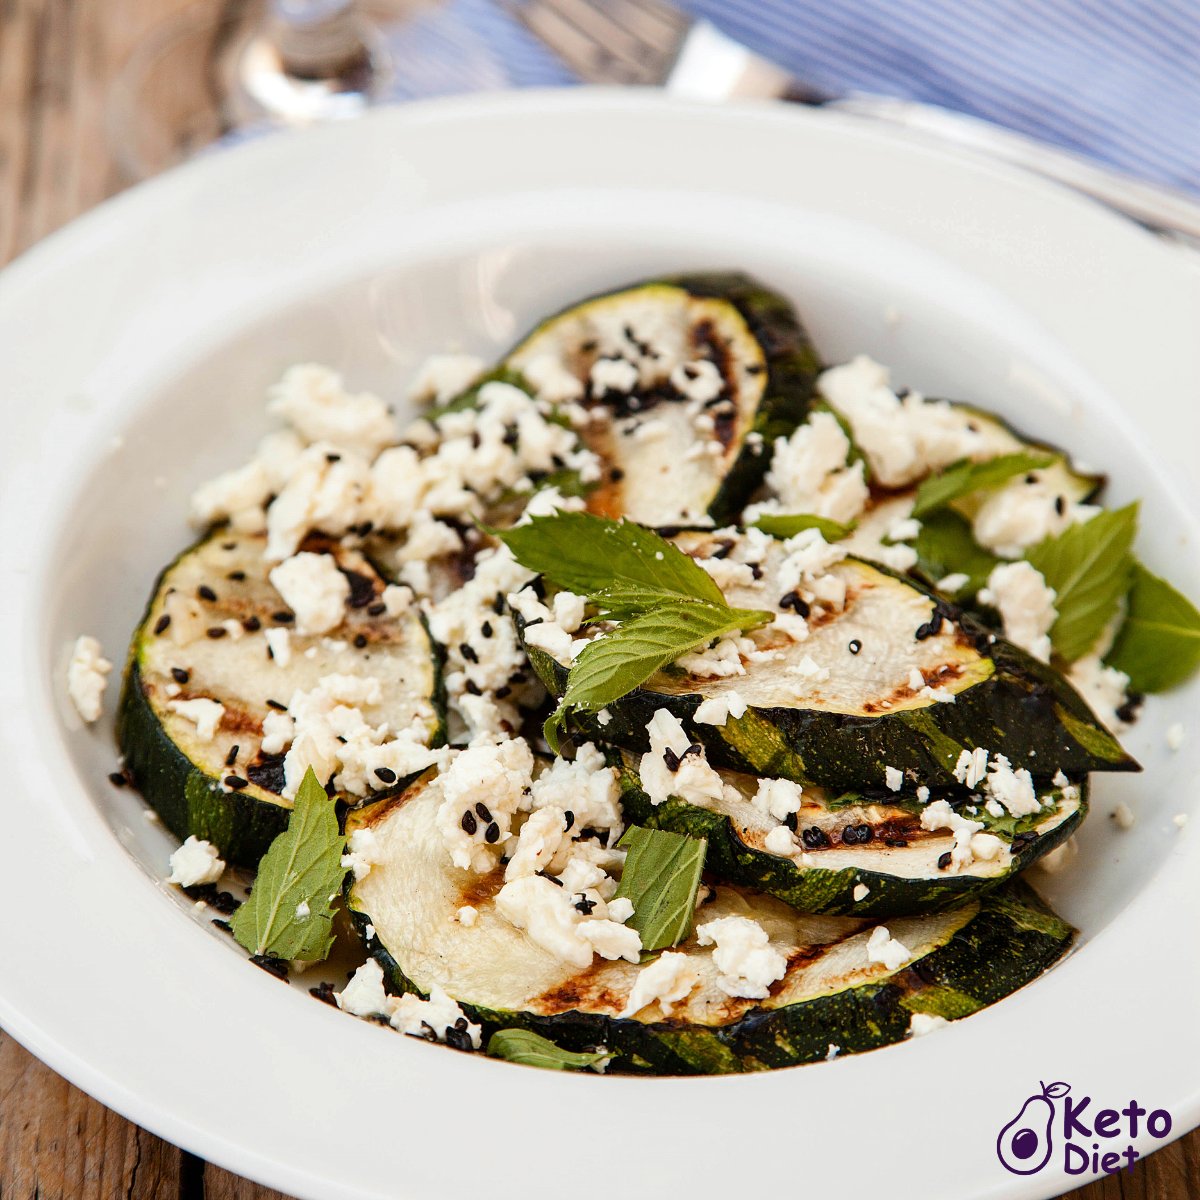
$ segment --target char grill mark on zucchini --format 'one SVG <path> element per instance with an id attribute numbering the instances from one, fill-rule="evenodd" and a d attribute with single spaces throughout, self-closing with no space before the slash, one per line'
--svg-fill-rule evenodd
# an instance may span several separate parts
<path id="1" fill-rule="evenodd" d="M 789 303 L 744 275 L 713 273 L 654 281 L 590 299 L 546 320 L 508 355 L 494 377 L 509 378 L 536 389 L 549 368 L 576 379 L 574 399 L 611 419 L 594 421 L 583 430 L 584 440 L 607 464 L 605 479 L 589 496 L 589 508 L 605 516 L 626 516 L 653 527 L 702 522 L 707 515 L 719 524 L 733 518 L 760 483 L 768 465 L 772 439 L 789 434 L 806 415 L 820 367 L 818 357 Z M 590 375 L 597 360 L 620 357 L 637 363 L 642 378 L 632 391 L 593 389 Z M 692 402 L 671 377 L 673 370 L 690 371 L 694 362 L 711 363 L 720 374 L 721 391 L 709 400 Z"/>
<path id="2" fill-rule="evenodd" d="M 889 932 L 913 953 L 910 963 L 893 972 L 868 960 L 865 949 L 872 925 L 852 918 L 801 915 L 774 898 L 723 884 L 701 910 L 701 921 L 738 914 L 758 921 L 790 965 L 763 1002 L 732 998 L 716 987 L 717 968 L 693 934 L 676 949 L 694 960 L 701 982 L 668 1019 L 655 1004 L 633 1017 L 621 1017 L 639 967 L 623 961 L 599 961 L 581 972 L 544 951 L 496 913 L 488 881 L 452 867 L 435 827 L 440 785 L 430 770 L 400 795 L 350 812 L 347 829 L 370 828 L 376 838 L 371 872 L 346 887 L 351 915 L 394 990 L 425 993 L 440 984 L 489 1035 L 499 1028 L 528 1028 L 573 1051 L 603 1046 L 613 1057 L 609 1070 L 666 1074 L 730 1073 L 812 1062 L 826 1058 L 833 1044 L 850 1054 L 904 1039 L 914 1011 L 961 1018 L 1034 980 L 1067 950 L 1074 933 L 1021 884 L 998 889 L 948 912 L 889 921 Z M 479 912 L 474 924 L 465 927 L 454 918 L 465 902 Z"/>
<path id="3" fill-rule="evenodd" d="M 903 772 L 907 787 L 956 788 L 955 769 L 962 751 L 983 748 L 1046 780 L 1060 770 L 1073 779 L 1095 770 L 1136 770 L 1138 766 L 1096 720 L 1087 705 L 1056 671 L 1002 640 L 928 590 L 879 567 L 849 557 L 829 568 L 847 584 L 845 608 L 811 621 L 808 639 L 797 643 L 767 626 L 757 645 L 778 651 L 777 662 L 743 662 L 744 674 L 704 679 L 672 666 L 608 707 L 609 721 L 601 726 L 595 715 L 579 713 L 571 718 L 586 736 L 643 753 L 648 748 L 647 725 L 659 707 L 676 714 L 716 767 L 844 790 L 886 788 L 889 768 Z M 777 578 L 786 550 L 773 542 L 762 560 L 758 582 L 726 589 L 728 603 L 746 609 L 778 609 L 784 589 Z M 702 701 L 732 693 L 747 703 L 745 714 L 717 727 L 692 721 Z M 532 665 L 554 696 L 564 692 L 569 668 L 535 646 L 526 647 Z M 709 559 L 730 540 L 727 534 L 686 533 L 676 540 L 691 555 Z M 954 703 L 937 701 L 911 688 L 911 668 L 919 667 L 928 685 L 953 693 Z M 792 669 L 807 658 L 830 672 L 826 681 L 808 682 Z"/>
<path id="4" fill-rule="evenodd" d="M 434 746 L 444 741 L 444 704 L 439 655 L 415 606 L 397 618 L 378 611 L 384 582 L 363 556 L 314 535 L 304 549 L 333 554 L 352 585 L 345 623 L 324 638 L 296 635 L 286 606 L 269 582 L 262 537 L 218 529 L 179 556 L 160 576 L 141 624 L 133 636 L 118 717 L 118 741 L 131 779 L 177 837 L 197 836 L 215 843 L 228 863 L 253 866 L 287 822 L 292 802 L 284 797 L 283 754 L 262 752 L 263 721 L 269 712 L 286 707 L 295 691 L 311 689 L 330 673 L 375 675 L 384 692 L 379 706 L 364 705 L 364 715 L 376 725 L 387 720 L 394 729 L 422 722 Z M 202 737 L 196 723 L 170 706 L 193 699 L 216 700 L 225 710 L 211 738 Z M 267 629 L 289 629 L 290 659 L 284 666 L 268 654 Z M 381 785 L 380 791 L 396 790 L 397 784 Z"/>
<path id="5" fill-rule="evenodd" d="M 831 801 L 821 789 L 807 789 L 795 821 L 798 840 L 794 856 L 786 857 L 766 850 L 766 837 L 778 823 L 751 804 L 758 780 L 732 772 L 721 772 L 724 781 L 737 791 L 703 807 L 672 797 L 656 807 L 642 790 L 634 755 L 619 756 L 623 810 L 628 822 L 708 840 L 706 868 L 719 879 L 761 890 L 806 913 L 890 917 L 943 910 L 1004 883 L 1072 835 L 1087 814 L 1086 785 L 1042 791 L 1043 802 L 1053 798 L 1053 806 L 1016 824 L 1016 836 L 1000 835 L 1005 846 L 994 860 L 977 860 L 955 873 L 948 866 L 955 839 L 948 829 L 927 830 L 920 824 L 920 803 L 898 804 L 897 798 L 848 794 Z M 983 821 L 986 833 L 992 820 L 981 807 L 970 819 Z"/>

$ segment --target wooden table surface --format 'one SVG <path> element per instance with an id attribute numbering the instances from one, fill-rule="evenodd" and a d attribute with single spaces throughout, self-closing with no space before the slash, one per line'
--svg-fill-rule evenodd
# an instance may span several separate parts
<path id="1" fill-rule="evenodd" d="M 104 130 L 105 100 L 111 80 L 133 45 L 159 22 L 198 0 L 0 0 L 0 264 L 126 185 L 113 162 Z M 133 1125 L 67 1083 L 0 1031 L 0 1200 L 281 1200 L 279 1194 L 205 1163 Z M 1198 1130 L 1136 1165 L 1134 1172 L 1109 1178 L 1069 1194 L 1072 1200 L 1175 1200 L 1200 1196 L 1200 1134 Z"/>

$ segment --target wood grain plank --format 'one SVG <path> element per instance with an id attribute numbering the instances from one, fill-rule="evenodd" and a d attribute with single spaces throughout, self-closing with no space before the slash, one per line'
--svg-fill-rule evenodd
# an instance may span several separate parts
<path id="1" fill-rule="evenodd" d="M 133 46 L 161 21 L 173 16 L 194 0 L 0 0 L 0 264 L 123 186 L 106 133 L 106 102 L 113 79 Z M 121 1118 L 71 1086 L 0 1031 L 0 1196 L 5 1200 L 288 1200 L 281 1194 L 204 1163 Z M 1194 1132 L 1138 1164 L 1134 1170 L 1064 1194 L 1064 1200 L 1190 1200 L 1200 1196 L 1200 1132 Z"/>

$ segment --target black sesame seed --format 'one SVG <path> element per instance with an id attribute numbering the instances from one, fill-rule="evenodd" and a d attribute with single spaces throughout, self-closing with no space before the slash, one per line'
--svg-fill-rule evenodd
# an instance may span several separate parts
<path id="1" fill-rule="evenodd" d="M 197 590 L 197 594 L 200 599 L 211 602 L 215 602 L 218 596 L 213 589 L 207 585 L 200 585 Z"/>
<path id="2" fill-rule="evenodd" d="M 153 628 L 154 635 L 161 635 L 169 626 L 171 622 L 171 616 L 168 614 L 163 614 L 158 619 Z"/>
<path id="3" fill-rule="evenodd" d="M 663 749 L 663 760 L 669 771 L 673 773 L 678 771 L 680 764 L 680 758 L 669 746 Z"/>
<path id="4" fill-rule="evenodd" d="M 491 638 L 495 632 L 490 622 L 485 620 L 480 627 L 480 632 L 484 638 Z"/>
<path id="5" fill-rule="evenodd" d="M 243 628 L 248 632 L 253 633 L 261 629 L 261 621 L 255 614 L 242 620 Z"/>
<path id="6" fill-rule="evenodd" d="M 288 980 L 288 971 L 289 965 L 287 960 L 272 956 L 259 954 L 251 957 L 250 961 L 264 970 L 269 974 L 285 982 Z"/>
<path id="7" fill-rule="evenodd" d="M 267 699 L 265 702 L 268 707 L 276 711 L 283 712 L 287 712 L 287 706 L 279 701 L 272 699 Z"/>
<path id="8" fill-rule="evenodd" d="M 215 626 L 207 628 L 206 635 L 208 638 L 216 640 L 227 636 L 228 630 L 222 626 Z"/>
<path id="9" fill-rule="evenodd" d="M 801 838 L 805 847 L 809 849 L 819 849 L 829 847 L 830 839 L 824 831 L 816 826 L 809 826 L 801 831 Z"/>
<path id="10" fill-rule="evenodd" d="M 847 845 L 856 845 L 869 843 L 873 839 L 874 831 L 871 825 L 866 823 L 846 825 L 842 832 L 842 842 Z"/>
<path id="11" fill-rule="evenodd" d="M 892 848 L 904 848 L 908 846 L 908 841 L 902 838 L 893 838 L 884 838 L 885 845 Z"/>
<path id="12" fill-rule="evenodd" d="M 625 472 L 622 468 L 614 467 L 609 471 L 610 480 L 614 483 L 620 483 L 625 477 Z"/>
<path id="13" fill-rule="evenodd" d="M 375 599 L 374 582 L 369 576 L 341 567 L 341 572 L 348 582 L 351 589 L 346 604 L 353 609 L 364 608 Z"/>
<path id="14" fill-rule="evenodd" d="M 563 887 L 564 885 L 561 879 L 550 875 L 544 870 L 539 870 L 535 873 L 541 877 L 546 879 L 557 887 Z"/>
<path id="15" fill-rule="evenodd" d="M 340 461 L 341 455 L 337 453 L 332 452 L 326 453 L 325 458 L 328 463 L 332 464 Z"/>
<path id="16" fill-rule="evenodd" d="M 228 775 L 224 780 L 225 785 L 230 788 L 236 790 L 240 790 L 250 785 L 248 779 L 233 775 Z"/>
<path id="17" fill-rule="evenodd" d="M 469 810 L 463 813 L 460 822 L 461 827 L 469 836 L 473 836 L 476 832 L 478 827 L 476 819 L 473 813 Z"/>
<path id="18" fill-rule="evenodd" d="M 564 833 L 569 831 L 574 827 L 575 817 L 573 811 L 569 810 L 564 810 Z"/>
<path id="19" fill-rule="evenodd" d="M 240 749 L 238 743 L 231 746 L 223 764 L 227 767 L 232 767 L 237 760 Z"/>
<path id="20" fill-rule="evenodd" d="M 395 771 L 386 767 L 375 768 L 374 773 L 379 780 L 387 785 L 396 782 L 397 776 Z"/>
<path id="21" fill-rule="evenodd" d="M 323 1003 L 330 1005 L 336 1008 L 337 1004 L 335 998 L 335 990 L 332 983 L 325 981 L 318 985 L 309 989 L 309 994 Z"/>
<path id="22" fill-rule="evenodd" d="M 189 682 L 190 676 L 189 672 L 185 669 L 174 666 L 171 670 L 172 677 L 179 685 L 185 685 Z"/>
<path id="23" fill-rule="evenodd" d="M 755 581 L 761 581 L 764 574 L 762 566 L 757 563 L 750 564 L 752 577 Z"/>
<path id="24" fill-rule="evenodd" d="M 849 652 L 853 655 L 857 655 L 861 652 L 862 644 L 859 639 L 852 639 L 848 645 Z"/>
<path id="25" fill-rule="evenodd" d="M 1036 483 L 1037 479 L 1036 475 L 1030 473 L 1025 476 L 1024 481 L 1027 485 L 1032 485 Z"/>
<path id="26" fill-rule="evenodd" d="M 945 869 L 950 866 L 952 859 L 951 852 L 948 851 L 941 854 L 937 860 L 937 865 L 939 869 Z"/>
<path id="27" fill-rule="evenodd" d="M 474 648 L 465 642 L 459 645 L 459 651 L 464 660 L 477 664 L 479 661 L 478 655 Z"/>
<path id="28" fill-rule="evenodd" d="M 512 689 L 507 685 L 502 685 L 495 690 L 494 695 L 496 699 L 504 699 L 511 695 Z"/>
<path id="29" fill-rule="evenodd" d="M 464 687 L 466 692 L 471 695 L 478 696 L 482 695 L 482 690 L 473 680 L 467 679 Z"/>
<path id="30" fill-rule="evenodd" d="M 457 1028 L 457 1023 L 455 1027 L 447 1027 L 445 1031 L 445 1044 L 449 1047 L 459 1051 L 470 1052 L 475 1049 L 469 1031 Z"/>
<path id="31" fill-rule="evenodd" d="M 367 607 L 366 611 L 369 616 L 376 617 L 383 615 L 386 611 L 386 604 L 382 602 L 376 602 L 371 604 Z"/>
<path id="32" fill-rule="evenodd" d="M 942 627 L 944 618 L 941 610 L 935 610 L 930 620 L 926 623 L 919 626 L 914 635 L 917 641 L 922 641 L 939 633 Z"/>
<path id="33" fill-rule="evenodd" d="M 498 824 L 493 822 L 487 826 L 485 833 L 485 841 L 490 844 L 493 844 L 499 840 L 500 832 Z"/>
<path id="34" fill-rule="evenodd" d="M 229 541 L 222 543 L 222 548 L 226 551 L 232 552 L 237 549 L 237 543 L 233 541 Z"/>
<path id="35" fill-rule="evenodd" d="M 1061 495 L 1055 496 L 1054 506 L 1056 514 L 1061 517 L 1065 514 L 1066 508 L 1066 498 Z"/>
<path id="36" fill-rule="evenodd" d="M 586 897 L 585 893 L 578 893 L 580 898 L 574 905 L 575 909 L 585 915 L 590 915 L 596 906 L 596 902 L 592 901 Z"/>
<path id="37" fill-rule="evenodd" d="M 809 604 L 802 599 L 796 590 L 791 590 L 779 599 L 779 607 L 784 610 L 793 609 L 801 618 L 808 618 L 811 611 Z"/>
<path id="38" fill-rule="evenodd" d="M 226 579 L 236 582 L 243 582 L 246 578 L 246 573 L 240 569 L 227 573 Z"/>
<path id="39" fill-rule="evenodd" d="M 272 613 L 272 620 L 279 624 L 290 624 L 294 622 L 295 618 L 294 614 L 288 611 L 283 610 Z"/>
<path id="40" fill-rule="evenodd" d="M 123 773 L 117 772 L 113 772 L 108 775 L 109 782 L 114 786 L 119 788 L 127 786 L 128 781 Z"/>
<path id="41" fill-rule="evenodd" d="M 477 802 L 475 806 L 475 811 L 483 822 L 488 823 L 493 822 L 493 817 L 488 808 L 483 802 Z"/>
<path id="42" fill-rule="evenodd" d="M 505 610 L 505 600 L 503 594 L 498 592 L 495 597 L 491 606 L 494 613 L 499 616 L 504 614 Z"/>
<path id="43" fill-rule="evenodd" d="M 228 921 L 221 919 L 212 919 L 211 924 L 221 930 L 227 933 L 231 933 L 232 929 L 231 925 Z"/>
<path id="44" fill-rule="evenodd" d="M 353 645 L 359 649 L 365 648 L 368 643 L 366 635 L 362 633 L 355 634 L 353 641 Z"/>

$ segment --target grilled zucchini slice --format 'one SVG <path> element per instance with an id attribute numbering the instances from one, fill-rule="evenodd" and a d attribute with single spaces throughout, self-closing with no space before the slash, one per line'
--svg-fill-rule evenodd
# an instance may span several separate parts
<path id="1" fill-rule="evenodd" d="M 895 770 L 903 773 L 905 787 L 955 788 L 955 770 L 962 752 L 983 748 L 1046 780 L 1060 771 L 1075 779 L 1095 770 L 1134 770 L 1138 767 L 1059 673 L 1001 639 L 926 589 L 872 564 L 848 557 L 829 569 L 846 587 L 845 607 L 811 619 L 808 638 L 798 643 L 769 625 L 756 644 L 775 653 L 767 662 L 741 657 L 741 673 L 719 678 L 701 677 L 673 665 L 608 707 L 605 724 L 590 713 L 571 718 L 588 737 L 640 752 L 648 748 L 646 725 L 660 707 L 678 716 L 713 765 L 761 776 L 780 777 L 839 790 L 884 790 Z M 781 610 L 789 597 L 779 575 L 787 553 L 782 542 L 767 546 L 752 584 L 725 588 L 728 603 L 746 609 Z M 724 557 L 743 534 L 682 533 L 676 541 L 686 552 L 700 558 Z M 733 693 L 747 704 L 744 714 L 716 727 L 691 720 L 702 702 Z M 525 646 L 532 665 L 554 696 L 564 693 L 569 667 L 536 646 Z M 928 686 L 953 696 L 953 702 L 940 701 L 911 685 L 915 668 Z"/>
<path id="2" fill-rule="evenodd" d="M 305 637 L 291 631 L 286 662 L 270 654 L 266 631 L 290 629 L 292 616 L 269 581 L 263 537 L 217 530 L 183 553 L 160 576 L 142 622 L 132 639 L 118 718 L 118 739 L 129 777 L 179 839 L 193 834 L 217 844 L 227 862 L 253 866 L 287 822 L 292 802 L 284 797 L 283 754 L 262 752 L 264 717 L 289 703 L 294 692 L 311 689 L 329 674 L 362 674 L 380 680 L 380 703 L 363 705 L 365 719 L 398 730 L 420 725 L 433 746 L 444 740 L 444 702 L 438 653 L 415 606 L 397 617 L 380 611 L 384 582 L 361 554 L 315 536 L 303 548 L 332 555 L 352 585 L 344 625 L 325 637 Z M 201 708 L 199 722 L 176 706 L 199 700 L 215 701 L 224 709 L 209 737 Z M 379 790 L 394 790 L 400 780 Z"/>
<path id="3" fill-rule="evenodd" d="M 873 923 L 851 918 L 801 915 L 777 899 L 734 886 L 719 885 L 697 914 L 697 923 L 727 916 L 745 916 L 759 922 L 789 967 L 762 1002 L 731 997 L 719 988 L 712 956 L 691 934 L 677 949 L 692 958 L 701 978 L 692 993 L 666 1018 L 656 1003 L 631 1017 L 622 1015 L 640 968 L 625 961 L 598 961 L 582 971 L 545 951 L 498 914 L 492 898 L 502 882 L 502 869 L 482 877 L 452 867 L 435 824 L 440 795 L 437 775 L 431 770 L 400 795 L 352 811 L 347 829 L 370 828 L 375 839 L 370 873 L 347 888 L 350 913 L 393 990 L 426 993 L 437 983 L 489 1034 L 501 1028 L 529 1028 L 571 1051 L 605 1047 L 612 1071 L 665 1074 L 732 1073 L 801 1064 L 897 1042 L 906 1037 L 914 1012 L 959 1019 L 999 1000 L 1037 977 L 1067 950 L 1075 933 L 1022 884 L 1010 885 L 947 912 L 890 921 L 887 930 L 911 952 L 910 962 L 894 970 L 868 960 L 866 949 Z M 455 914 L 466 903 L 478 910 L 474 924 L 462 925 Z"/>
<path id="4" fill-rule="evenodd" d="M 589 495 L 589 508 L 604 516 L 624 516 L 655 527 L 731 520 L 759 485 L 767 468 L 772 440 L 790 433 L 806 415 L 821 365 L 790 303 L 745 275 L 716 273 L 681 276 L 645 283 L 586 300 L 544 321 L 504 359 L 497 373 L 551 400 L 583 404 L 593 418 L 580 432 L 607 467 L 603 482 Z"/>
<path id="5" fill-rule="evenodd" d="M 957 871 L 950 866 L 955 838 L 948 829 L 925 830 L 920 821 L 921 803 L 897 803 L 895 796 L 848 793 L 835 797 L 821 789 L 806 789 L 795 822 L 794 848 L 787 856 L 767 849 L 767 837 L 779 824 L 751 802 L 760 781 L 735 772 L 719 772 L 729 788 L 706 808 L 673 796 L 656 807 L 642 789 L 635 756 L 623 752 L 619 761 L 624 812 L 628 822 L 708 840 L 706 869 L 721 880 L 756 888 L 806 913 L 887 917 L 939 911 L 1004 883 L 1072 835 L 1087 814 L 1086 784 L 1041 789 L 1042 812 L 1023 818 L 996 818 L 960 794 L 951 801 L 966 816 L 1000 839 L 996 855 L 992 859 L 977 858 Z"/>

